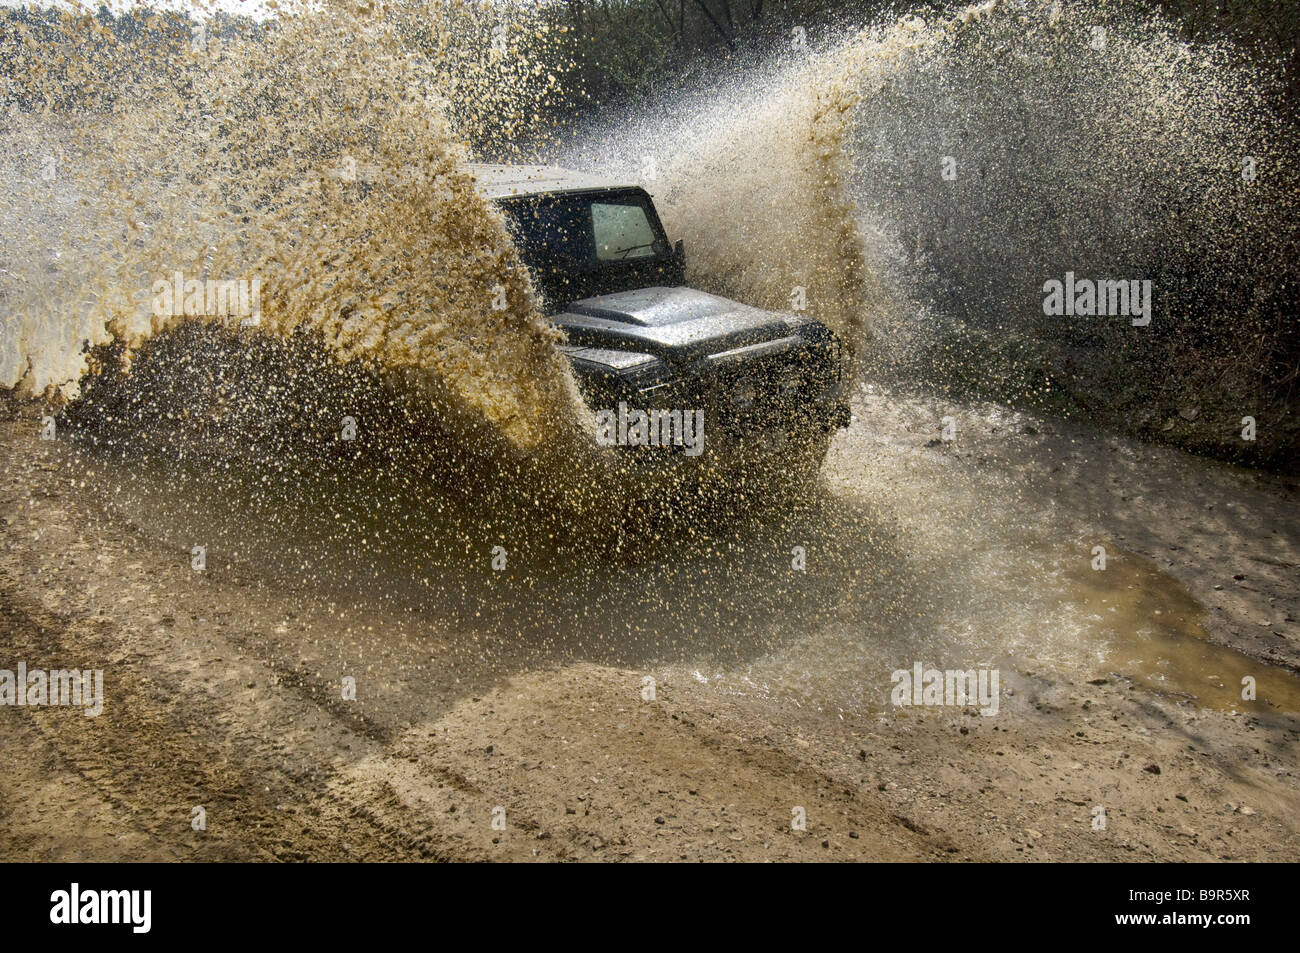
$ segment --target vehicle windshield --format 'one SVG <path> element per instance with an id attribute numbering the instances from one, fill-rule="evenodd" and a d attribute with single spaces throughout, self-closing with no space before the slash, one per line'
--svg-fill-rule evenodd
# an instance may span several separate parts
<path id="1" fill-rule="evenodd" d="M 620 271 L 622 265 L 643 264 L 671 257 L 671 249 L 645 194 L 625 192 L 526 197 L 502 202 L 509 226 L 524 263 L 540 277 L 544 285 L 553 286 L 558 276 L 581 284 L 583 277 L 606 271 Z"/>

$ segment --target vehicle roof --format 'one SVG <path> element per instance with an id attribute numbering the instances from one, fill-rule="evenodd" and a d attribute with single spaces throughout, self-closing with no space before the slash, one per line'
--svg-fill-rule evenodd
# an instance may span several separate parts
<path id="1" fill-rule="evenodd" d="M 490 200 L 519 196 L 575 191 L 639 187 L 631 184 L 622 184 L 556 166 L 536 165 L 514 165 L 479 163 L 469 163 L 466 168 L 475 177 L 479 191 Z"/>

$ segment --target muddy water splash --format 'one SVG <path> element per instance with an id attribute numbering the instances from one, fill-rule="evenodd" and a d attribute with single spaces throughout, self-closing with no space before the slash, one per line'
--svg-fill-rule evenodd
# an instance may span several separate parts
<path id="1" fill-rule="evenodd" d="M 91 16 L 63 14 L 17 26 L 13 51 L 22 67 L 10 87 L 4 124 L 9 181 L 17 194 L 3 236 L 5 322 L 0 347 L 0 383 L 30 395 L 75 397 L 87 371 L 97 371 L 95 348 L 110 344 L 124 367 L 145 342 L 184 323 L 220 325 L 229 335 L 308 336 L 338 361 L 374 368 L 400 400 L 458 430 L 462 439 L 529 451 L 574 443 L 581 403 L 498 215 L 481 199 L 463 165 L 468 134 L 508 136 L 522 119 L 518 102 L 543 99 L 555 83 L 554 65 L 537 67 L 547 38 L 525 15 L 497 27 L 460 4 L 430 6 L 327 3 L 314 9 L 282 7 L 278 18 L 258 23 L 194 20 L 139 12 L 140 37 L 125 38 Z"/>
<path id="2" fill-rule="evenodd" d="M 459 33 L 434 17 L 421 35 L 409 8 L 329 9 L 323 14 L 298 13 L 194 50 L 188 33 L 121 84 L 89 68 L 33 81 L 15 95 L 6 121 L 23 195 L 5 230 L 8 314 L 3 348 L 5 381 L 30 393 L 73 392 L 97 359 L 84 345 L 115 344 L 124 361 L 165 332 L 220 324 L 233 342 L 307 338 L 331 360 L 370 368 L 414 408 L 412 417 L 447 420 L 453 447 L 486 442 L 491 450 L 560 448 L 575 430 L 577 397 L 500 223 L 463 174 L 463 135 L 508 140 L 520 108 L 552 74 L 523 57 L 524 76 L 477 101 L 472 70 L 446 76 Z M 886 345 L 923 274 L 902 247 L 911 204 L 874 185 L 868 159 L 919 141 L 916 178 L 938 179 L 940 132 L 889 128 L 882 120 L 899 102 L 920 116 L 950 96 L 942 78 L 960 62 L 998 62 L 1008 37 L 1060 39 L 1087 21 L 1089 8 L 1065 18 L 1048 7 L 989 3 L 932 25 L 915 19 L 858 32 L 660 115 L 592 137 L 577 147 L 578 157 L 623 179 L 648 173 L 673 236 L 686 238 L 693 281 L 752 303 L 789 309 L 792 291 L 860 348 L 877 320 Z M 855 490 L 895 509 L 915 533 L 901 553 L 882 546 L 874 518 L 848 512 L 841 523 L 816 510 L 808 538 L 835 537 L 838 571 L 815 597 L 787 582 L 777 592 L 793 624 L 837 612 L 854 585 L 878 585 L 897 613 L 883 613 L 874 589 L 821 646 L 798 645 L 797 668 L 815 673 L 813 695 L 859 697 L 863 687 L 849 667 L 824 663 L 864 657 L 864 623 L 888 666 L 952 651 L 933 620 L 958 633 L 973 626 L 969 596 L 980 592 L 981 662 L 1036 648 L 1007 612 L 1020 578 L 991 591 L 978 579 L 939 574 L 922 586 L 907 553 L 925 552 L 929 566 L 945 566 L 970 546 L 967 528 L 983 515 L 973 503 L 940 531 L 929 517 L 933 490 L 949 478 L 915 471 L 871 483 L 869 460 L 848 475 Z M 439 531 L 445 547 L 480 558 L 484 526 L 453 526 L 458 535 L 422 526 L 428 486 L 448 472 L 398 460 L 402 487 L 414 502 L 395 520 L 387 483 L 358 493 L 342 468 L 317 495 L 283 483 L 307 513 L 295 524 L 281 500 L 266 499 L 264 550 L 297 564 L 336 562 L 380 577 L 372 552 L 357 560 L 357 529 L 395 553 L 402 567 L 419 566 Z M 710 591 L 688 573 L 666 588 L 633 571 L 618 581 L 642 600 L 646 633 L 664 631 L 660 593 L 671 588 L 684 594 L 681 630 L 746 655 L 772 634 L 752 621 L 754 569 L 737 568 L 734 551 L 749 546 L 755 565 L 773 561 L 787 526 L 709 528 L 708 523 L 662 520 L 698 539 L 702 576 L 735 574 L 738 584 Z M 1181 115 L 1202 116 L 1213 82 L 1189 86 L 1184 58 L 1150 54 L 1175 47 L 1132 45 L 1107 102 L 1139 103 L 1165 89 L 1160 116 L 1171 136 Z M 251 329 L 213 315 L 153 314 L 154 285 L 178 272 L 191 279 L 262 279 L 262 323 Z M 1230 157 L 1243 133 L 1205 151 L 1244 112 L 1227 108 L 1188 139 L 1172 136 L 1167 156 Z M 93 23 L 68 20 L 53 30 L 65 60 L 75 65 L 89 34 L 108 46 L 118 42 Z M 563 629 L 588 616 L 589 577 L 544 605 Z M 1073 232 L 1052 246 L 1050 215 L 1028 233 L 1051 261 L 1069 261 Z M 1053 176 L 1065 176 L 1079 142 L 1067 135 L 1046 141 Z M 647 557 L 660 569 L 680 561 L 679 540 L 662 533 Z M 1105 192 L 1135 165 L 1092 166 L 1093 189 Z M 1050 79 L 1052 68 L 1030 57 L 1013 86 Z M 278 389 L 245 388 L 243 407 L 283 400 Z M 180 517 L 159 520 L 191 533 L 191 495 L 179 496 Z M 497 516 L 494 528 L 516 534 L 528 513 Z M 324 378 L 310 373 L 296 385 L 309 396 Z M 1220 60 L 1208 55 L 1199 77 L 1213 77 Z M 1010 512 L 1005 539 L 1026 532 Z M 360 509 L 342 520 L 332 508 L 345 502 Z M 895 185 L 911 180 L 906 161 L 896 169 Z M 497 285 L 505 294 L 505 310 L 491 308 Z M 453 525 L 461 498 L 442 507 Z M 1008 273 L 994 271 L 994 302 Z M 597 612 L 593 629 L 620 622 Z M 216 509 L 215 537 L 231 508 Z M 325 534 L 338 548 L 316 546 Z"/>
<path id="3" fill-rule="evenodd" d="M 1184 42 L 1173 24 L 1133 13 L 1124 3 L 986 3 L 945 30 L 942 40 L 911 57 L 876 94 L 862 97 L 853 117 L 854 197 L 897 272 L 906 277 L 915 305 L 880 334 L 880 370 L 942 386 L 965 386 L 999 399 L 1052 404 L 1063 397 L 1116 426 L 1156 433 L 1174 410 L 1201 407 L 1202 422 L 1174 434 L 1192 444 L 1233 443 L 1241 416 L 1271 404 L 1289 283 L 1284 265 L 1296 235 L 1297 205 L 1289 132 L 1277 111 L 1277 76 L 1227 43 Z M 1071 271 L 1080 277 L 1151 281 L 1151 325 L 1135 329 L 1125 317 L 1045 316 L 1043 283 Z"/>
<path id="4" fill-rule="evenodd" d="M 125 40 L 88 15 L 22 25 L 12 35 L 18 71 L 6 97 L 7 178 L 17 186 L 4 223 L 0 383 L 30 394 L 76 395 L 95 346 L 113 342 L 129 352 L 161 331 L 196 317 L 181 293 L 158 315 L 157 281 L 260 281 L 264 335 L 312 334 L 340 360 L 374 364 L 406 398 L 457 428 L 528 451 L 564 442 L 577 427 L 579 399 L 507 236 L 462 169 L 466 138 L 506 156 L 536 108 L 555 92 L 565 64 L 540 21 L 517 11 L 504 23 L 457 3 L 282 7 L 276 20 L 235 26 L 154 16 L 141 21 L 147 40 Z M 1097 334 L 1129 356 L 1133 346 L 1094 326 L 1042 334 L 1038 284 L 1068 268 L 1144 277 L 1157 263 L 1185 295 L 1211 255 L 1219 273 L 1249 282 L 1252 248 L 1277 199 L 1276 134 L 1256 100 L 1259 89 L 1225 50 L 1177 43 L 1161 25 L 1125 19 L 1109 5 L 993 2 L 929 22 L 913 17 L 841 34 L 823 48 L 798 50 L 696 97 L 623 118 L 588 136 L 566 157 L 651 186 L 673 236 L 686 239 L 692 282 L 771 309 L 808 308 L 881 368 L 939 377 L 997 379 L 1022 394 L 1047 392 Z M 1265 357 L 1207 364 L 1224 391 Z M 1243 184 L 1236 165 L 1249 152 L 1261 170 L 1259 182 Z M 954 160 L 956 179 L 941 178 L 943 158 Z M 1093 49 L 1098 21 L 1110 33 Z"/>
<path id="5" fill-rule="evenodd" d="M 1183 42 L 1172 25 L 1115 2 L 989 1 L 940 17 L 910 17 L 837 33 L 821 47 L 787 51 L 771 62 L 720 81 L 705 93 L 608 118 L 591 129 L 569 159 L 645 184 L 656 194 L 672 236 L 685 238 L 693 280 L 734 297 L 788 310 L 795 299 L 860 345 L 872 376 L 1057 408 L 1064 397 L 1118 426 L 1158 434 L 1178 409 L 1201 407 L 1201 422 L 1174 435 L 1195 445 L 1232 443 L 1243 413 L 1270 413 L 1270 380 L 1292 372 L 1286 361 L 1288 269 L 1300 217 L 1286 131 L 1272 106 L 1278 79 L 1226 44 Z M 1070 271 L 1082 277 L 1152 281 L 1154 324 L 1138 330 L 1123 319 L 1045 317 L 1043 283 Z M 1286 414 L 1276 417 L 1270 447 L 1285 443 Z"/>
<path id="6" fill-rule="evenodd" d="M 1296 195 L 1281 126 L 1269 103 L 1274 80 L 1227 45 L 1184 43 L 1171 25 L 1111 3 L 995 2 L 934 19 L 907 18 L 840 33 L 823 47 L 789 53 L 692 96 L 602 118 L 561 159 L 644 185 L 654 194 L 672 239 L 684 238 L 692 282 L 739 299 L 786 310 L 801 287 L 809 309 L 862 348 L 865 376 L 887 375 L 919 390 L 991 394 L 1003 402 L 1052 403 L 1064 380 L 1098 407 L 1145 418 L 1214 398 L 1222 431 L 1235 439 L 1244 407 L 1253 407 L 1288 264 L 1282 223 L 1295 222 Z M 881 704 L 892 668 L 908 669 L 915 660 L 996 667 L 1019 657 L 1089 677 L 1121 670 L 1154 688 L 1233 708 L 1232 696 L 1207 692 L 1208 673 L 1232 683 L 1268 668 L 1207 644 L 1195 624 L 1147 627 L 1148 605 L 1077 586 L 1066 530 L 1050 519 L 1056 501 L 1026 498 L 1021 460 L 992 458 L 1008 471 L 976 487 L 930 464 L 888 465 L 861 450 L 861 431 L 844 438 L 825 469 L 836 502 L 817 514 L 815 531 L 789 520 L 790 538 L 820 543 L 819 561 L 836 564 L 819 595 L 832 610 L 750 664 L 694 658 L 681 670 L 740 693 L 788 694 L 804 706 L 860 710 Z M 1042 283 L 1068 270 L 1089 278 L 1153 279 L 1158 295 L 1152 328 L 1133 328 L 1125 318 L 1046 321 Z M 898 435 L 898 422 L 862 402 L 857 425 L 883 443 Z M 1295 711 L 1295 687 L 1284 677 L 1268 705 Z M 938 439 L 942 409 L 906 426 Z M 1128 610 L 1117 628 L 1108 614 L 1116 602 Z M 891 515 L 908 535 L 892 545 Z M 1156 378 L 1171 368 L 1183 381 Z"/>

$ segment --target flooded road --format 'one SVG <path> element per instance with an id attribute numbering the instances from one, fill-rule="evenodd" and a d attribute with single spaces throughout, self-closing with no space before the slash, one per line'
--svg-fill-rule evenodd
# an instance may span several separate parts
<path id="1" fill-rule="evenodd" d="M 41 442 L 30 411 L 6 426 L 6 547 L 1 564 L 9 644 L 31 656 L 105 667 L 107 706 L 98 720 L 45 711 L 6 721 L 7 742 L 39 750 L 51 802 L 4 796 L 10 856 L 81 856 L 80 824 L 100 832 L 97 849 L 160 857 L 817 857 L 1294 858 L 1297 791 L 1297 490 L 1293 483 L 1009 411 L 863 390 L 814 490 L 712 523 L 689 520 L 581 560 L 575 547 L 539 534 L 511 536 L 488 514 L 467 517 L 438 487 L 383 507 L 360 536 L 339 513 L 374 494 L 364 485 L 314 494 L 249 493 L 245 478 L 147 456 L 125 462 L 66 442 Z M 974 706 L 895 707 L 891 674 L 914 667 L 998 672 L 998 713 L 985 717 Z M 200 834 L 188 827 L 189 806 L 215 800 L 225 821 Z M 790 810 L 808 800 L 817 825 L 791 832 Z M 526 827 L 496 831 L 490 811 L 499 805 Z M 206 545 L 206 569 L 190 568 L 194 545 Z M 506 548 L 505 568 L 492 569 L 494 545 Z"/>
<path id="2" fill-rule="evenodd" d="M 612 539 L 586 541 L 531 529 L 529 511 L 477 510 L 431 472 L 414 472 L 404 491 L 376 472 L 352 480 L 230 463 L 214 464 L 136 455 L 120 461 L 90 451 L 70 465 L 92 466 L 109 514 L 179 553 L 201 543 L 215 563 L 404 614 L 456 631 L 470 625 L 508 634 L 532 665 L 590 661 L 623 667 L 673 665 L 745 691 L 855 718 L 872 717 L 886 709 L 890 673 L 914 664 L 964 670 L 1028 660 L 1078 678 L 1129 677 L 1150 690 L 1223 710 L 1300 712 L 1294 592 L 1296 505 L 1285 497 L 1247 504 L 1217 493 L 1258 482 L 1231 468 L 1195 461 L 1196 480 L 1168 490 L 1127 490 L 1161 485 L 1167 468 L 1187 465 L 1184 457 L 1063 427 L 994 406 L 957 408 L 864 392 L 853 431 L 838 440 L 822 485 L 779 502 L 664 513 L 666 524 L 648 528 L 631 514 Z M 1216 571 L 1207 542 L 1228 520 L 1244 542 L 1257 526 L 1254 516 L 1269 520 L 1265 557 L 1243 554 L 1256 573 Z M 1262 569 L 1279 590 L 1254 603 L 1263 644 L 1239 649 L 1240 632 L 1206 608 L 1249 597 Z M 1255 679 L 1256 698 L 1241 695 L 1246 677 Z"/>

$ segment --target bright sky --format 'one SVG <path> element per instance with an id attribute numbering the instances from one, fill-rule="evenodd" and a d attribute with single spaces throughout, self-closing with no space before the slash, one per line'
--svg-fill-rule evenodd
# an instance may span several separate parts
<path id="1" fill-rule="evenodd" d="M 16 7 L 20 6 L 71 10 L 79 7 L 93 11 L 105 5 L 114 13 L 145 7 L 161 10 L 185 11 L 200 19 L 216 10 L 240 14 L 258 19 L 275 16 L 269 5 L 270 0 L 150 0 L 146 3 L 139 0 L 86 0 L 81 4 L 60 0 L 0 0 L 0 6 Z"/>
<path id="2" fill-rule="evenodd" d="M 104 4 L 113 12 L 117 13 L 134 8 L 148 7 L 160 10 L 183 10 L 198 18 L 219 10 L 262 19 L 275 16 L 271 6 L 273 0 L 83 0 L 80 6 L 94 11 Z M 25 6 L 45 8 L 72 9 L 79 5 L 68 0 L 0 0 L 0 6 Z M 492 0 L 495 4 L 529 6 L 537 5 L 539 0 Z M 281 0 L 281 7 L 308 5 L 311 0 Z M 545 4 L 548 0 L 539 1 Z"/>

